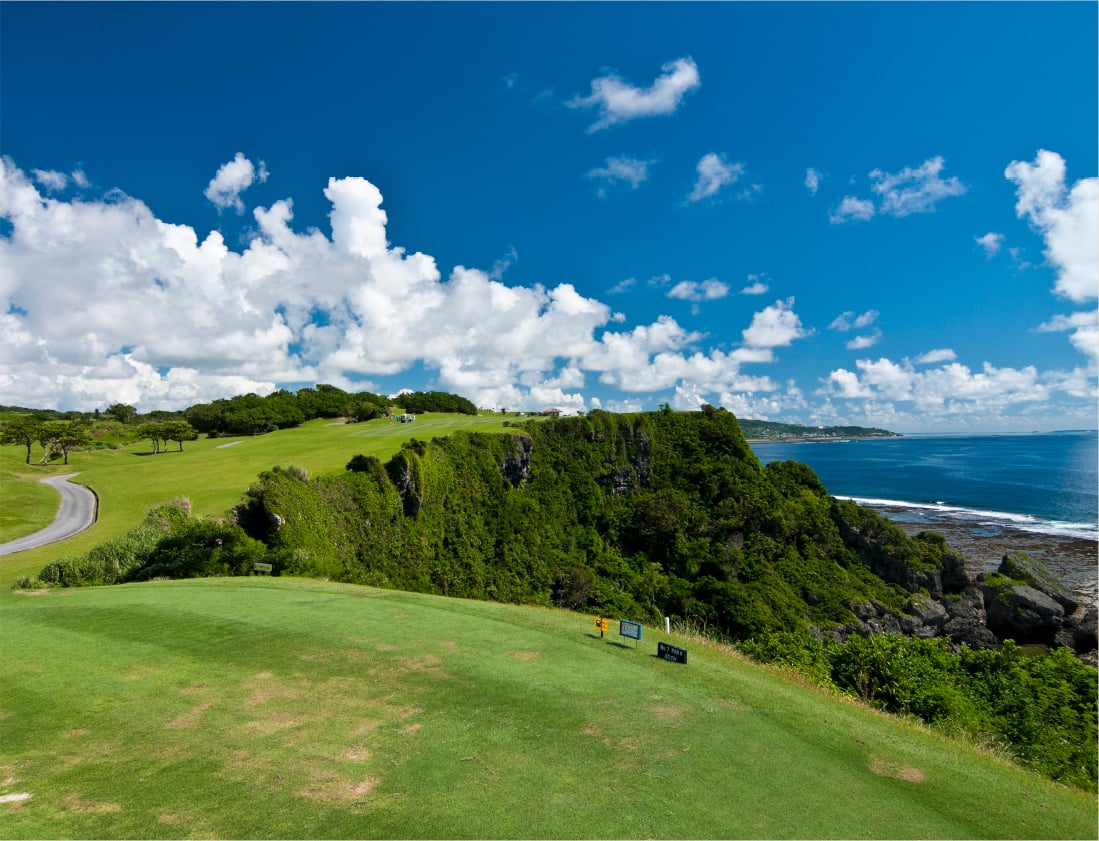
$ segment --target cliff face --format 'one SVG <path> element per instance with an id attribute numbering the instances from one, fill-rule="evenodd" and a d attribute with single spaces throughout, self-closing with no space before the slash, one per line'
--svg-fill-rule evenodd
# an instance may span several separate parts
<path id="1" fill-rule="evenodd" d="M 872 511 L 832 499 L 809 468 L 792 462 L 760 466 L 731 413 L 706 407 L 697 413 L 594 414 L 524 426 L 512 435 L 457 434 L 428 442 L 412 441 L 386 465 L 359 456 L 359 470 L 308 481 L 282 470 L 265 474 L 239 507 L 239 520 L 256 536 L 293 558 L 292 572 L 454 596 L 561 605 L 647 621 L 673 614 L 701 628 L 743 638 L 765 630 L 812 629 L 836 635 L 892 630 L 924 636 L 945 635 L 977 645 L 994 644 L 981 591 L 938 536 L 911 537 Z"/>

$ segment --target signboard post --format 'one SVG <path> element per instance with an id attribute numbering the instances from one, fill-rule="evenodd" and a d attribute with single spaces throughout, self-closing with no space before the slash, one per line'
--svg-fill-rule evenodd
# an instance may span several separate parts
<path id="1" fill-rule="evenodd" d="M 259 562 L 253 564 L 253 571 L 265 573 L 269 575 L 272 571 L 273 567 L 272 564 L 264 563 L 257 563 Z"/>
<path id="2" fill-rule="evenodd" d="M 636 647 L 636 642 L 642 639 L 642 624 L 620 619 L 620 635 L 624 637 L 630 638 L 635 640 L 635 649 Z"/>
<path id="3" fill-rule="evenodd" d="M 609 623 L 607 619 L 599 617 L 596 617 L 595 622 L 595 627 L 600 633 L 600 638 L 603 638 L 604 633 L 609 630 Z"/>

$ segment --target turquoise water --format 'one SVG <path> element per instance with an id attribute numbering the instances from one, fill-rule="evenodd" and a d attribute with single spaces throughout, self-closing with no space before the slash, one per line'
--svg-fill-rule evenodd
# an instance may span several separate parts
<path id="1" fill-rule="evenodd" d="M 947 521 L 976 528 L 1005 527 L 1027 532 L 1099 541 L 1099 434 L 1092 431 L 1021 435 L 914 435 L 889 439 L 868 439 L 820 443 L 772 443 L 751 445 L 760 461 L 789 460 L 802 461 L 814 470 L 832 495 L 852 498 L 868 504 L 906 510 L 913 516 L 925 518 L 930 524 Z"/>

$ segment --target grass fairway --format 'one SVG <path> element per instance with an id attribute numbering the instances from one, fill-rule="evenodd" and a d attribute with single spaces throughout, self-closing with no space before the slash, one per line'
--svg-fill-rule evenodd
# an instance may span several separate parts
<path id="1" fill-rule="evenodd" d="M 0 589 L 8 589 L 18 577 L 35 574 L 45 565 L 61 557 L 84 553 L 95 545 L 122 534 L 138 523 L 150 506 L 181 496 L 192 500 L 194 514 L 220 516 L 235 505 L 260 472 L 277 465 L 297 464 L 312 475 L 341 470 L 355 454 L 374 455 L 385 461 L 409 438 L 432 439 L 458 430 L 505 432 L 503 415 L 424 414 L 410 425 L 382 419 L 349 426 L 322 420 L 256 437 L 201 439 L 186 444 L 183 453 L 172 447 L 154 457 L 148 440 L 119 449 L 70 453 L 70 464 L 37 465 L 38 448 L 30 466 L 25 464 L 26 449 L 18 446 L 0 446 L 0 540 L 9 541 L 43 528 L 55 516 L 60 496 L 36 480 L 49 476 L 78 472 L 77 481 L 92 488 L 100 498 L 99 522 L 85 533 L 62 542 L 0 558 Z"/>
<path id="2" fill-rule="evenodd" d="M 1060 787 L 922 730 L 812 691 L 721 652 L 690 643 L 689 665 L 673 665 L 653 656 L 661 635 L 649 629 L 636 649 L 613 633 L 600 640 L 587 617 L 560 611 L 456 600 L 299 579 L 238 578 L 166 582 L 0 596 L 3 624 L 3 691 L 0 718 L 0 825 L 4 838 L 83 837 L 733 838 L 1095 838 L 1096 797 Z"/>

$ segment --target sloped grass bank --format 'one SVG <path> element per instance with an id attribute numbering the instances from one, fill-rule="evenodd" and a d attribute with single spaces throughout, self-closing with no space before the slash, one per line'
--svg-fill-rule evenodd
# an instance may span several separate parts
<path id="1" fill-rule="evenodd" d="M 3 837 L 360 837 L 496 837 L 1089 838 L 1097 834 L 1095 799 L 853 704 L 812 691 L 722 652 L 691 644 L 688 666 L 670 664 L 653 656 L 661 634 L 648 629 L 637 648 L 613 634 L 600 640 L 587 617 L 561 611 L 458 600 L 300 579 L 237 578 L 182 581 L 56 591 L 40 595 L 0 594 L 3 630 L 0 796 L 30 795 L 0 803 Z"/>

